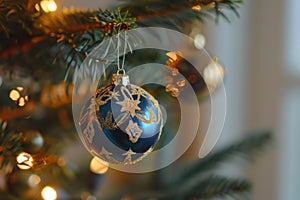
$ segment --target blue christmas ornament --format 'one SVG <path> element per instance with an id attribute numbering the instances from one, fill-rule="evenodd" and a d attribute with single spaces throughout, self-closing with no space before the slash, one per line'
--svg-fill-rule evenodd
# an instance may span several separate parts
<path id="1" fill-rule="evenodd" d="M 109 163 L 118 164 L 133 164 L 140 160 L 152 151 L 161 134 L 163 125 L 162 114 L 157 100 L 145 90 L 138 86 L 130 84 L 128 75 L 120 74 L 114 74 L 112 80 L 112 84 L 98 89 L 95 96 L 88 101 L 82 110 L 80 118 L 80 125 L 82 133 L 82 137 L 86 146 L 92 154 Z"/>

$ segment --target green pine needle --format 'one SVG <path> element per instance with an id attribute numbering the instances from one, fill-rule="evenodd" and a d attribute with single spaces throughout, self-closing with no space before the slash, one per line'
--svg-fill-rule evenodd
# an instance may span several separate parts
<path id="1" fill-rule="evenodd" d="M 242 195 L 246 195 L 251 189 L 252 185 L 250 181 L 245 179 L 237 179 L 219 176 L 211 176 L 201 181 L 198 180 L 197 182 L 189 186 L 182 186 L 188 189 L 184 192 L 184 196 L 179 194 L 177 199 L 187 199 L 188 197 L 192 197 L 196 199 L 209 199 L 215 197 L 219 197 L 230 196 L 232 197 L 239 196 L 238 200 L 241 200 Z"/>
<path id="2" fill-rule="evenodd" d="M 16 157 L 22 150 L 22 133 L 15 133 L 11 131 L 8 130 L 6 121 L 0 121 L 0 169 L 2 169 L 6 167 L 10 168 L 14 166 Z"/>
<path id="3" fill-rule="evenodd" d="M 214 169 L 224 162 L 236 155 L 244 156 L 242 157 L 246 158 L 251 159 L 263 150 L 270 141 L 272 137 L 270 132 L 262 132 L 264 133 L 254 134 L 249 136 L 241 141 L 234 144 L 212 153 L 206 157 L 197 161 L 193 163 L 184 170 L 180 172 L 173 184 L 180 184 L 184 180 L 188 179 L 192 177 L 197 173 L 204 173 L 210 170 Z"/>

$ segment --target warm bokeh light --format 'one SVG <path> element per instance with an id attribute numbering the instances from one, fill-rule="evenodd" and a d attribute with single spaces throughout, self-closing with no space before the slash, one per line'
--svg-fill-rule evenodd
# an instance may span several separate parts
<path id="1" fill-rule="evenodd" d="M 56 11 L 57 9 L 57 5 L 55 1 L 53 0 L 43 0 L 39 3 L 41 4 L 36 4 L 35 7 L 36 10 L 39 11 L 42 9 L 43 11 L 47 13 Z"/>
<path id="2" fill-rule="evenodd" d="M 17 90 L 13 89 L 12 91 L 11 89 L 9 96 L 13 101 L 17 101 L 20 97 L 20 92 Z"/>
<path id="3" fill-rule="evenodd" d="M 107 172 L 109 168 L 108 165 L 108 163 L 106 163 L 103 161 L 95 157 L 91 160 L 90 165 L 90 170 L 94 173 L 99 174 L 103 174 Z"/>
<path id="4" fill-rule="evenodd" d="M 210 89 L 215 89 L 219 83 L 223 80 L 224 74 L 224 70 L 222 66 L 219 63 L 217 58 L 213 58 L 215 59 L 211 62 L 209 64 L 204 70 L 203 73 L 203 77 L 205 81 L 205 82 Z"/>
<path id="5" fill-rule="evenodd" d="M 201 6 L 200 5 L 196 5 L 192 7 L 193 10 L 200 11 L 201 10 Z"/>
<path id="6" fill-rule="evenodd" d="M 27 95 L 23 97 L 22 94 L 21 94 L 24 89 L 23 87 L 16 87 L 16 88 L 11 90 L 9 95 L 10 99 L 11 99 L 21 107 L 25 106 L 26 102 L 30 99 L 29 98 Z"/>
<path id="7" fill-rule="evenodd" d="M 28 180 L 28 185 L 31 187 L 35 187 L 36 186 L 41 182 L 41 178 L 37 175 L 36 174 L 32 174 L 32 176 L 31 174 Z"/>
<path id="8" fill-rule="evenodd" d="M 206 43 L 206 41 L 205 37 L 201 34 L 197 34 L 194 38 L 194 45 L 197 49 L 201 49 L 199 50 L 203 49 Z"/>
<path id="9" fill-rule="evenodd" d="M 53 200 L 57 199 L 57 193 L 55 189 L 49 186 L 45 186 L 42 191 L 41 194 L 43 199 L 46 200 Z"/>
<path id="10" fill-rule="evenodd" d="M 19 100 L 19 101 L 18 105 L 22 107 L 24 106 L 26 102 L 25 103 L 25 98 L 23 97 L 22 96 Z"/>
<path id="11" fill-rule="evenodd" d="M 25 89 L 22 87 L 17 87 L 16 89 L 21 92 L 22 91 Z"/>
<path id="12" fill-rule="evenodd" d="M 61 158 L 58 158 L 57 162 L 58 166 L 62 167 L 66 165 L 66 161 L 63 157 L 59 157 Z"/>
<path id="13" fill-rule="evenodd" d="M 33 159 L 31 155 L 25 152 L 23 152 L 19 154 L 16 159 L 17 161 L 17 165 L 20 169 L 25 170 L 26 170 L 30 169 L 33 165 Z"/>

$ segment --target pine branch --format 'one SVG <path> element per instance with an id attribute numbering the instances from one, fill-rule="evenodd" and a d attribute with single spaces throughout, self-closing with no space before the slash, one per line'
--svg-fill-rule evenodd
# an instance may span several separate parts
<path id="1" fill-rule="evenodd" d="M 241 200 L 242 195 L 247 193 L 251 190 L 252 186 L 250 185 L 252 185 L 248 180 L 244 179 L 233 179 L 225 177 L 219 176 L 212 176 L 205 179 L 197 184 L 192 185 L 189 188 L 185 186 L 188 190 L 185 195 L 181 198 L 179 199 L 186 199 L 186 197 L 192 197 L 198 199 L 209 199 L 215 197 L 220 197 L 229 196 L 233 197 L 237 196 L 240 198 L 234 198 L 240 200 Z"/>
<path id="2" fill-rule="evenodd" d="M 26 59 L 26 65 L 38 68 L 45 67 L 47 70 L 61 68 L 62 72 L 65 68 L 65 80 L 72 82 L 75 75 L 81 64 L 91 50 L 105 38 L 115 34 L 119 31 L 131 29 L 137 26 L 162 26 L 179 30 L 187 24 L 195 20 L 204 20 L 204 18 L 211 16 L 212 11 L 217 16 L 227 17 L 223 12 L 224 8 L 229 9 L 238 15 L 237 8 L 241 0 L 173 0 L 169 1 L 157 0 L 126 1 L 120 9 L 111 10 L 77 11 L 71 11 L 60 13 L 40 14 L 33 9 L 29 9 L 24 0 L 16 1 L 1 0 L 0 3 L 0 8 L 4 7 L 8 4 L 12 4 L 6 9 L 6 13 L 12 13 L 14 21 L 8 19 L 11 18 L 0 17 L 0 20 L 9 37 L 8 41 L 2 37 L 0 48 L 0 57 L 1 63 L 11 65 Z M 9 29 L 10 26 L 16 26 L 16 22 L 21 23 L 22 30 Z M 30 61 L 23 56 L 27 54 L 35 58 Z M 42 66 L 36 66 L 34 62 L 39 59 L 42 63 Z M 136 23 L 136 19 L 129 16 L 129 14 L 137 18 L 139 23 Z M 23 12 L 15 12 L 16 8 Z M 40 55 L 38 59 L 36 55 Z"/>
<path id="3" fill-rule="evenodd" d="M 24 13 L 26 6 L 26 1 L 24 0 L 13 1 L 9 0 L 0 0 L 0 36 L 4 36 L 2 35 L 3 33 L 7 40 L 7 38 L 16 33 L 16 28 L 21 28 L 29 30 L 26 27 L 25 21 L 20 19 L 24 18 Z"/>
<path id="4" fill-rule="evenodd" d="M 17 133 L 10 131 L 7 127 L 7 122 L 5 121 L 0 121 L 0 169 L 2 169 L 6 167 L 11 168 L 14 166 L 15 162 L 15 158 L 22 150 L 22 133 Z"/>
<path id="5" fill-rule="evenodd" d="M 177 172 L 175 179 L 170 186 L 161 188 L 157 191 L 149 191 L 138 193 L 128 197 L 131 200 L 139 200 L 153 198 L 161 200 L 168 199 L 188 199 L 192 198 L 197 199 L 209 199 L 215 197 L 222 197 L 229 196 L 236 199 L 241 200 L 243 196 L 248 194 L 251 189 L 251 184 L 249 180 L 245 179 L 235 179 L 219 176 L 207 176 L 206 174 L 215 168 L 220 164 L 227 161 L 234 155 L 242 155 L 246 158 L 251 158 L 261 151 L 271 139 L 271 134 L 267 132 L 253 135 L 243 140 L 218 151 L 201 160 L 195 162 L 187 167 L 186 170 Z"/>
<path id="6" fill-rule="evenodd" d="M 144 26 L 153 26 L 157 25 L 164 26 L 177 29 L 187 23 L 189 23 L 194 20 L 204 21 L 204 19 L 212 16 L 209 14 L 213 13 L 217 18 L 222 17 L 229 21 L 229 19 L 223 11 L 225 9 L 231 10 L 239 17 L 239 13 L 237 12 L 238 4 L 243 2 L 240 0 L 175 0 L 167 1 L 153 0 L 137 1 L 129 0 L 121 6 L 125 10 L 130 10 L 128 11 L 137 17 L 137 24 Z"/>
<path id="7" fill-rule="evenodd" d="M 188 179 L 192 177 L 196 174 L 201 174 L 214 169 L 224 162 L 236 155 L 244 156 L 244 158 L 251 159 L 259 153 L 265 148 L 266 144 L 270 142 L 271 138 L 271 132 L 263 132 L 265 133 L 256 134 L 252 135 L 241 141 L 213 153 L 205 158 L 199 160 L 189 166 L 184 170 L 178 174 L 175 181 L 171 184 L 180 184 L 184 180 Z"/>
<path id="8" fill-rule="evenodd" d="M 57 51 L 64 46 L 64 54 L 71 53 L 73 55 L 77 53 L 83 55 L 89 52 L 94 45 L 99 43 L 106 37 L 113 35 L 122 30 L 127 30 L 136 27 L 135 23 L 135 19 L 130 17 L 128 12 L 117 9 L 113 11 L 109 10 L 100 10 L 93 11 L 72 11 L 61 13 L 52 13 L 33 18 L 31 22 L 34 34 L 26 40 L 19 40 L 20 35 L 15 35 L 14 41 L 18 41 L 17 44 L 11 44 L 7 43 L 1 44 L 1 49 L 3 49 L 0 55 L 0 59 L 2 60 L 6 59 L 20 51 L 25 52 L 33 48 L 38 48 L 37 44 L 43 42 L 48 41 L 50 48 L 55 46 L 57 55 L 62 52 Z"/>
<path id="9" fill-rule="evenodd" d="M 226 177 L 218 176 L 210 176 L 204 179 L 197 177 L 192 178 L 182 183 L 177 187 L 166 190 L 152 191 L 140 193 L 135 194 L 131 196 L 127 196 L 127 199 L 132 200 L 145 200 L 151 198 L 159 200 L 164 200 L 173 199 L 177 200 L 190 199 L 209 199 L 215 197 L 238 197 L 235 199 L 241 200 L 243 195 L 247 194 L 252 188 L 251 184 L 248 180 L 244 179 L 235 179 Z"/>

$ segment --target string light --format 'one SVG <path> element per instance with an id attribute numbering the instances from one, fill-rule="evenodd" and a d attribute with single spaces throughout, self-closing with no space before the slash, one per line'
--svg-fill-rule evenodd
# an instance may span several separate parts
<path id="1" fill-rule="evenodd" d="M 17 165 L 20 169 L 25 170 L 26 170 L 30 169 L 33 165 L 33 159 L 31 155 L 25 152 L 23 152 L 19 154 L 16 159 L 17 161 Z"/>
<path id="2" fill-rule="evenodd" d="M 26 96 L 23 96 L 22 93 L 24 93 L 24 88 L 22 87 L 16 87 L 16 88 L 11 90 L 9 94 L 10 99 L 11 99 L 17 104 L 21 107 L 25 106 L 26 102 L 28 102 L 29 98 L 26 94 Z"/>
<path id="3" fill-rule="evenodd" d="M 91 160 L 90 165 L 90 169 L 93 173 L 100 174 L 104 174 L 108 171 L 109 167 L 108 168 L 108 163 L 106 163 L 103 161 L 95 157 Z"/>
<path id="4" fill-rule="evenodd" d="M 43 199 L 46 200 L 53 200 L 57 199 L 57 193 L 55 189 L 49 186 L 45 186 L 42 190 L 41 194 Z"/>

